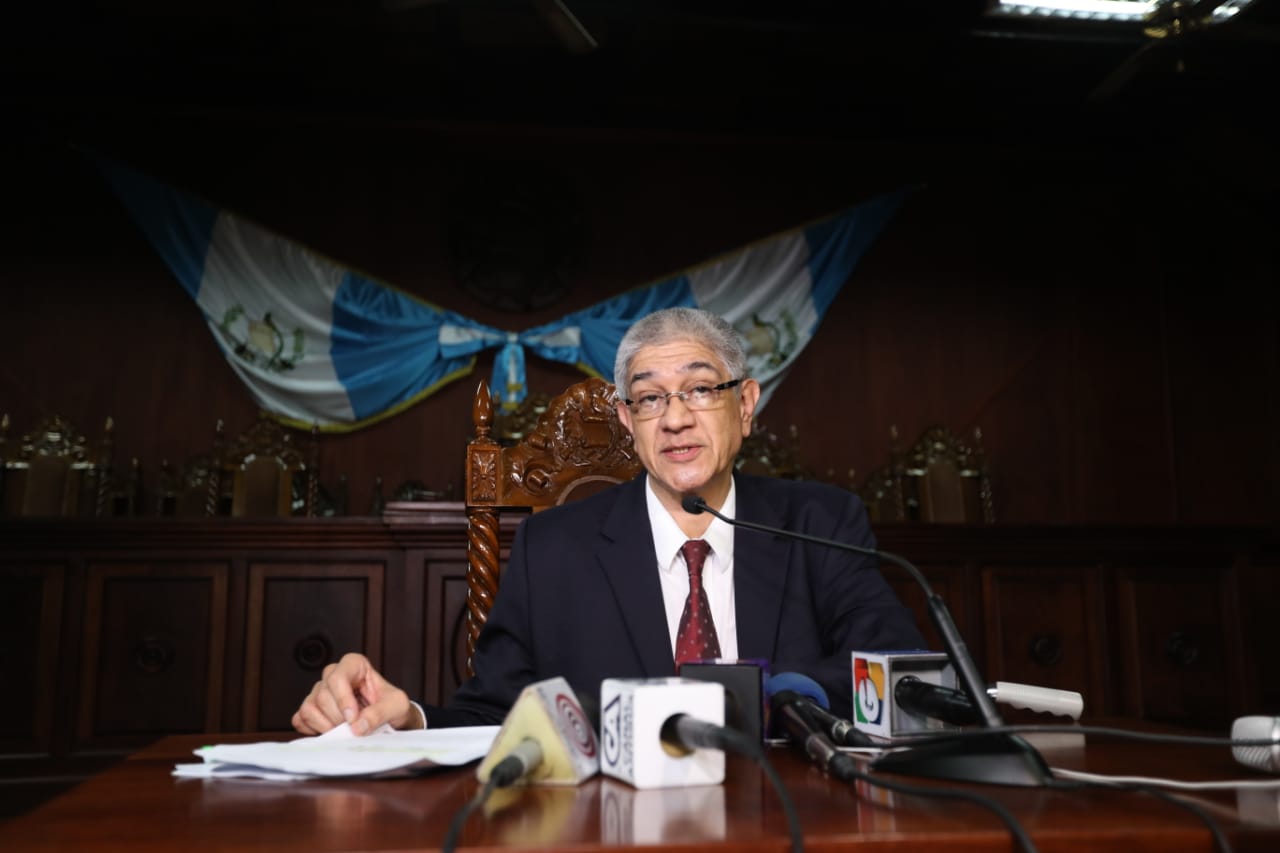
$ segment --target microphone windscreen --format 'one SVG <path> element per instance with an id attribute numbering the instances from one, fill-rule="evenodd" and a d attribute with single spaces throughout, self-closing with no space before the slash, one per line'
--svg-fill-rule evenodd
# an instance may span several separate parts
<path id="1" fill-rule="evenodd" d="M 704 512 L 705 503 L 701 497 L 696 495 L 686 495 L 682 497 L 681 504 L 683 510 L 690 514 L 700 514 Z"/>
<path id="2" fill-rule="evenodd" d="M 720 784 L 724 780 L 725 757 L 723 750 L 699 748 L 688 752 L 667 748 L 662 739 L 662 729 L 673 716 L 684 715 L 717 726 L 724 725 L 725 689 L 720 683 L 678 678 L 605 678 L 601 686 L 601 770 L 604 775 L 620 779 L 638 788 L 677 787 Z"/>
<path id="3" fill-rule="evenodd" d="M 1243 765 L 1256 769 L 1274 773 L 1280 772 L 1280 717 L 1255 715 L 1242 717 L 1234 720 L 1231 731 L 1231 740 L 1271 740 L 1274 745 L 1242 746 L 1233 746 L 1232 751 L 1234 758 Z"/>
<path id="4" fill-rule="evenodd" d="M 477 768 L 477 777 L 486 783 L 494 766 L 509 755 L 526 739 L 535 741 L 541 750 L 542 760 L 529 773 L 524 781 L 532 783 L 577 785 L 599 771 L 599 750 L 595 732 L 574 691 L 562 676 L 530 684 L 522 691 L 506 717 L 489 752 Z"/>
<path id="5" fill-rule="evenodd" d="M 765 680 L 765 691 L 767 696 L 772 696 L 786 690 L 792 691 L 811 700 L 824 709 L 829 709 L 830 705 L 828 696 L 822 686 L 813 679 L 803 674 L 792 672 L 783 672 L 771 676 Z"/>

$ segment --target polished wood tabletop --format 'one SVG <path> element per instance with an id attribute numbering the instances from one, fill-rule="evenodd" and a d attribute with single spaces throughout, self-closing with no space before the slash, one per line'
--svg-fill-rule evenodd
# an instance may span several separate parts
<path id="1" fill-rule="evenodd" d="M 170 774 L 174 764 L 196 760 L 191 751 L 204 744 L 290 739 L 288 735 L 170 735 L 33 811 L 0 825 L 0 851 L 195 851 L 241 849 L 284 851 L 424 851 L 440 849 L 452 818 L 478 790 L 473 766 L 440 770 L 412 779 L 281 782 L 177 779 Z M 598 776 L 575 788 L 532 787 L 501 790 L 465 823 L 457 849 L 591 851 L 635 847 L 679 851 L 790 851 L 786 813 L 766 774 L 748 759 L 729 757 L 724 785 L 642 790 Z M 986 794 L 1009 810 L 1041 851 L 1168 853 L 1215 850 L 1214 837 L 1204 819 L 1185 806 L 1192 804 L 1219 826 L 1235 851 L 1280 851 L 1280 792 L 1236 788 L 1212 793 L 1177 794 L 1183 805 L 1141 791 L 1028 788 L 936 782 L 885 775 L 892 781 Z M 890 792 L 868 784 L 837 782 L 789 747 L 774 746 L 767 753 L 796 808 L 807 851 L 1017 850 L 1008 828 L 989 809 L 970 803 Z M 1069 733 L 1033 739 L 1050 766 L 1110 774 L 1136 774 L 1192 780 L 1268 778 L 1235 764 L 1227 747 L 1154 744 Z"/>

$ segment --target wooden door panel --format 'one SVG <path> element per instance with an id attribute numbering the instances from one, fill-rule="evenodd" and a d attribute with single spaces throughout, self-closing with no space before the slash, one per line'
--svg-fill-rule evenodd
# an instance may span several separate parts
<path id="1" fill-rule="evenodd" d="M 984 610 L 986 617 L 987 658 L 983 673 L 989 682 L 1007 681 L 1078 692 L 1084 697 L 1086 713 L 1097 715 L 1110 712 L 1110 698 L 1106 693 L 1105 616 L 1098 569 L 1076 566 L 987 566 L 982 571 Z"/>
<path id="2" fill-rule="evenodd" d="M 362 652 L 381 667 L 383 628 L 383 592 L 387 567 L 382 562 L 298 563 L 255 562 L 249 566 L 245 683 L 243 725 L 246 730 L 288 730 L 293 713 L 321 676 L 323 667 L 348 652 Z"/>
<path id="3" fill-rule="evenodd" d="M 168 733 L 215 731 L 219 730 L 226 632 L 228 569 L 227 564 L 174 562 L 118 563 L 101 562 L 87 566 L 86 601 L 78 739 L 81 747 L 120 745 Z"/>
<path id="4" fill-rule="evenodd" d="M 46 755 L 50 752 L 54 705 L 54 694 L 59 656 L 60 622 L 66 569 L 63 563 L 0 564 L 0 670 L 9 684 L 21 688 L 10 690 L 0 706 L 0 753 L 18 753 Z"/>
<path id="5" fill-rule="evenodd" d="M 1141 568 L 1117 570 L 1117 603 L 1123 672 L 1124 712 L 1148 719 L 1226 728 L 1234 717 L 1243 713 L 1241 655 L 1237 634 L 1227 628 L 1238 623 L 1230 572 L 1212 568 Z"/>

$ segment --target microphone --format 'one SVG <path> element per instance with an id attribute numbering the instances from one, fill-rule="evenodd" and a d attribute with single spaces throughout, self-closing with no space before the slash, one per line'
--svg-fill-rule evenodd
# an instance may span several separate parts
<path id="1" fill-rule="evenodd" d="M 909 775 L 1022 786 L 1047 786 L 1053 777 L 1042 756 L 1025 740 L 1015 735 L 993 732 L 983 737 L 975 736 L 925 744 L 885 754 L 872 767 Z M 978 668 L 944 602 L 917 567 L 904 558 L 892 553 L 731 518 L 710 507 L 699 495 L 685 495 L 680 503 L 684 511 L 693 514 L 707 512 L 733 526 L 821 545 L 873 557 L 898 566 L 908 573 L 924 592 L 930 618 L 957 672 L 962 687 L 973 704 L 984 728 L 999 728 L 1005 725 L 979 673 Z"/>
<path id="2" fill-rule="evenodd" d="M 787 693 L 793 694 L 780 701 L 796 702 L 800 706 L 811 722 L 825 733 L 836 746 L 864 747 L 877 745 L 869 736 L 858 730 L 853 722 L 840 718 L 829 711 L 829 701 L 824 689 L 813 679 L 799 673 L 783 672 L 770 677 L 765 684 L 766 694 L 772 697 Z"/>
<path id="3" fill-rule="evenodd" d="M 735 732 L 724 727 L 726 699 L 724 686 L 717 682 L 673 677 L 669 678 L 605 678 L 601 686 L 601 772 L 640 788 L 652 788 L 719 784 L 723 782 L 725 769 L 724 746 Z"/>
<path id="4" fill-rule="evenodd" d="M 764 724 L 765 709 L 764 674 L 766 662 L 762 660 L 717 660 L 698 662 L 687 662 L 680 665 L 677 673 L 680 677 L 721 683 L 724 687 L 726 700 L 725 725 L 735 729 L 759 742 L 763 741 L 765 733 Z"/>
<path id="5" fill-rule="evenodd" d="M 856 779 L 860 774 L 852 757 L 840 751 L 826 734 L 811 721 L 804 708 L 805 698 L 794 690 L 783 690 L 770 698 L 770 716 L 787 733 L 787 737 L 794 747 L 803 752 L 820 768 L 829 775 L 846 782 Z"/>
<path id="6" fill-rule="evenodd" d="M 519 782 L 533 784 L 578 785 L 599 771 L 599 752 L 594 726 L 576 695 L 563 676 L 529 684 L 520 694 L 504 721 L 488 753 L 477 768 L 477 778 L 486 784 L 493 776 L 496 786 L 503 787 Z"/>
<path id="7" fill-rule="evenodd" d="M 963 691 L 923 681 L 915 676 L 905 676 L 894 686 L 894 701 L 906 712 L 934 718 L 955 726 L 963 726 L 977 723 L 981 718 L 967 696 Z"/>
<path id="8" fill-rule="evenodd" d="M 1280 717 L 1255 715 L 1237 718 L 1233 722 L 1231 733 L 1231 740 L 1269 741 L 1271 745 L 1232 746 L 1233 757 L 1241 764 L 1259 770 L 1272 773 L 1280 773 Z"/>
<path id="9" fill-rule="evenodd" d="M 691 752 L 697 749 L 713 749 L 724 750 L 733 748 L 733 743 L 728 733 L 731 730 L 722 725 L 705 721 L 684 713 L 679 713 L 673 715 L 663 722 L 659 732 L 659 737 L 662 744 L 686 752 Z"/>

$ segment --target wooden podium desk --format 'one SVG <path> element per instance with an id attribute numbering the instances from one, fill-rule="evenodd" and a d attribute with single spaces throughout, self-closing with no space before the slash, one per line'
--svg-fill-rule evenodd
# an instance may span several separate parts
<path id="1" fill-rule="evenodd" d="M 0 824 L 0 851 L 200 851 L 245 849 L 279 851 L 423 851 L 439 849 L 453 814 L 478 790 L 473 765 L 403 780 L 275 782 L 178 780 L 169 774 L 175 763 L 195 760 L 190 751 L 202 744 L 284 739 L 286 735 L 169 735 L 30 813 Z M 730 756 L 724 785 L 641 791 L 599 776 L 576 788 L 522 788 L 496 792 L 485 813 L 472 814 L 462 834 L 459 850 L 603 851 L 633 848 L 704 853 L 712 851 L 788 851 L 790 846 L 785 815 L 764 773 L 751 761 Z M 776 747 L 768 753 L 797 808 L 808 851 L 1012 851 L 1010 833 L 990 811 L 967 803 L 912 797 L 832 780 L 791 749 Z M 1164 853 L 1214 850 L 1210 830 L 1190 812 L 1145 793 L 1097 790 L 1072 792 L 974 785 L 965 787 L 997 799 L 1019 819 L 1041 851 Z M 1050 766 L 1187 779 L 1248 779 L 1225 747 L 1168 746 L 1074 735 L 1038 743 Z M 1275 789 L 1263 792 L 1236 790 L 1189 796 L 1217 820 L 1237 851 L 1280 851 L 1280 813 Z M 946 784 L 892 777 L 925 785 Z"/>

